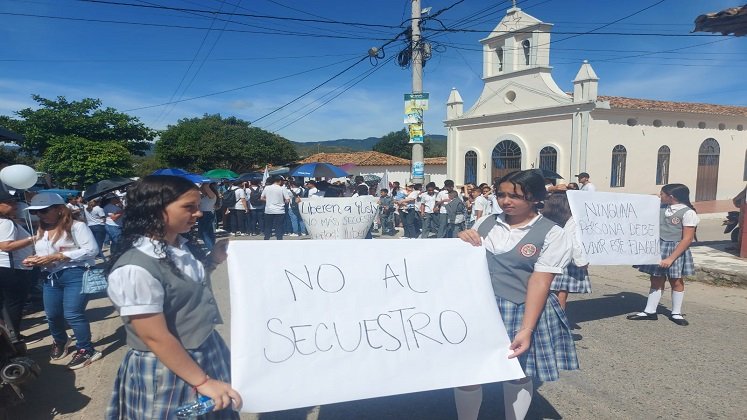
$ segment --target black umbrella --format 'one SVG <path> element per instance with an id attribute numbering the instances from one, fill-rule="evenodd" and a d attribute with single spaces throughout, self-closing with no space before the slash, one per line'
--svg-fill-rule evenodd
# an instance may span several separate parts
<path id="1" fill-rule="evenodd" d="M 545 179 L 564 179 L 562 176 L 552 170 L 540 168 L 539 169 L 535 169 L 535 171 L 539 172 Z"/>
<path id="2" fill-rule="evenodd" d="M 123 177 L 115 177 L 107 180 L 100 181 L 89 186 L 85 191 L 83 195 L 84 200 L 89 200 L 103 195 L 107 193 L 121 188 L 134 182 L 133 180 Z"/>

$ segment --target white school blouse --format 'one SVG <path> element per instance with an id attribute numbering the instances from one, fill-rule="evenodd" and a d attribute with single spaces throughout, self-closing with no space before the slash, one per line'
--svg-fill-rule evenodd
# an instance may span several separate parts
<path id="1" fill-rule="evenodd" d="M 694 210 L 690 209 L 683 215 L 682 220 L 682 226 L 689 227 L 695 227 L 699 224 L 700 220 L 698 215 Z M 677 212 L 689 206 L 679 203 L 667 206 L 665 210 L 665 216 L 669 217 L 673 215 Z"/>
<path id="2" fill-rule="evenodd" d="M 540 272 L 560 274 L 570 261 L 572 252 L 571 246 L 563 229 L 556 225 L 551 228 L 546 237 L 533 271 Z M 477 230 L 481 224 L 489 217 L 496 217 L 496 225 L 482 241 L 483 245 L 487 251 L 497 255 L 511 251 L 523 238 L 542 215 L 538 215 L 526 225 L 518 228 L 512 228 L 505 222 L 505 214 L 496 215 L 489 215 L 482 217 L 477 221 L 472 229 Z"/>
<path id="3" fill-rule="evenodd" d="M 583 251 L 582 246 L 578 239 L 576 235 L 576 225 L 575 221 L 572 216 L 571 218 L 569 218 L 564 227 L 564 230 L 571 247 L 572 247 L 572 260 L 573 264 L 579 267 L 582 267 L 588 264 L 588 261 Z"/>
<path id="4" fill-rule="evenodd" d="M 160 282 L 143 267 L 132 265 L 124 265 L 112 271 L 108 277 L 108 294 L 121 316 L 126 316 L 159 313 L 163 312 L 164 290 Z M 176 267 L 189 278 L 197 282 L 203 281 L 205 275 L 205 269 L 201 262 L 196 259 L 186 246 L 187 240 L 179 235 L 177 246 L 167 246 Z M 162 258 L 161 243 L 141 236 L 134 244 L 134 248 L 153 258 Z"/>

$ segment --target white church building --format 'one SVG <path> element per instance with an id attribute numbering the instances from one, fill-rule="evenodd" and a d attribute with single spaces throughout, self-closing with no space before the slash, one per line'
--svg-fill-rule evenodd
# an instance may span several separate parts
<path id="1" fill-rule="evenodd" d="M 483 90 L 477 102 L 466 111 L 460 93 L 453 88 L 447 103 L 447 175 L 457 183 L 491 183 L 493 179 L 516 169 L 543 168 L 558 172 L 567 182 L 575 181 L 575 174 L 587 171 L 599 191 L 642 193 L 657 193 L 664 183 L 682 183 L 690 186 L 693 201 L 730 199 L 743 188 L 747 177 L 747 107 L 728 106 L 615 97 L 598 95 L 599 79 L 589 63 L 583 62 L 574 81 L 572 94 L 562 91 L 552 78 L 550 62 L 550 24 L 544 23 L 515 7 L 508 10 L 506 15 L 489 36 L 479 42 L 483 45 Z"/>

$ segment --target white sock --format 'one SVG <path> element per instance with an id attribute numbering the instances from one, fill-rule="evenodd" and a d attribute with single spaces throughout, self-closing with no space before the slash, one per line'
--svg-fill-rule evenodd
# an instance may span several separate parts
<path id="1" fill-rule="evenodd" d="M 458 388 L 454 388 L 454 395 L 456 408 L 458 416 L 458 420 L 477 420 L 483 396 L 482 388 L 481 385 L 478 389 L 470 391 Z"/>
<path id="2" fill-rule="evenodd" d="M 533 390 L 533 384 L 530 377 L 527 382 L 523 383 L 503 382 L 504 401 L 505 409 L 505 420 L 523 420 L 527 414 L 532 400 Z"/>
<path id="3" fill-rule="evenodd" d="M 676 291 L 672 291 L 672 316 L 676 318 L 682 318 L 681 314 L 681 310 L 684 297 L 684 291 L 680 292 Z"/>
<path id="4" fill-rule="evenodd" d="M 662 296 L 662 289 L 655 289 L 651 288 L 649 294 L 646 307 L 644 310 L 645 313 L 653 314 L 657 312 L 657 308 L 659 303 Z"/>

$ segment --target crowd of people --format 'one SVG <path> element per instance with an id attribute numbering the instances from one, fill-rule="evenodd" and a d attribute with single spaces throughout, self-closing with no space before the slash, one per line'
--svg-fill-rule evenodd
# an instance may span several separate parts
<path id="1" fill-rule="evenodd" d="M 524 419 L 532 399 L 533 380 L 555 381 L 560 371 L 578 369 L 578 360 L 565 310 L 568 293 L 591 293 L 588 264 L 575 233 L 576 227 L 565 192 L 574 186 L 555 185 L 533 169 L 509 173 L 492 184 L 466 185 L 458 189 L 450 179 L 443 186 L 393 183 L 387 188 L 378 188 L 356 177 L 350 187 L 312 180 L 302 183 L 275 175 L 263 186 L 257 181 L 195 184 L 178 176 L 146 176 L 129 187 L 124 198 L 114 193 L 83 203 L 78 196 L 66 200 L 54 193 L 40 193 L 31 198 L 24 217 L 19 219 L 16 198 L 0 190 L 0 283 L 4 320 L 14 341 L 25 341 L 21 326 L 22 308 L 35 279 L 41 279 L 45 312 L 52 341 L 48 354 L 53 361 L 66 358 L 72 342 L 66 328 L 71 327 L 76 343 L 69 369 L 86 367 L 103 356 L 93 346 L 85 308 L 90 296 L 80 292 L 85 271 L 103 260 L 105 241 L 111 242 L 107 259 L 108 295 L 124 322 L 129 350 L 121 364 L 106 417 L 110 419 L 168 418 L 176 407 L 194 398 L 196 393 L 210 397 L 216 404 L 211 418 L 239 418 L 234 411 L 220 409 L 241 406 L 241 397 L 230 385 L 229 350 L 214 328 L 222 322 L 210 285 L 210 272 L 226 258 L 227 239 L 216 240 L 218 226 L 231 236 L 262 235 L 266 239 L 308 234 L 297 206 L 302 198 L 378 195 L 379 213 L 371 230 L 393 236 L 400 227 L 404 238 L 458 238 L 476 246 L 484 246 L 494 294 L 511 342 L 511 357 L 518 358 L 528 378 L 503 384 L 507 419 Z M 684 326 L 688 324 L 681 312 L 684 290 L 683 277 L 693 273 L 689 248 L 698 222 L 686 185 L 670 184 L 661 188 L 661 264 L 638 267 L 652 276 L 647 308 L 627 318 L 631 320 L 656 320 L 656 310 L 667 278 L 673 289 L 672 322 Z M 454 392 L 459 420 L 476 419 L 482 399 L 481 385 L 455 388 Z M 588 173 L 579 174 L 580 190 L 594 191 Z M 154 381 L 165 385 L 149 386 Z"/>

